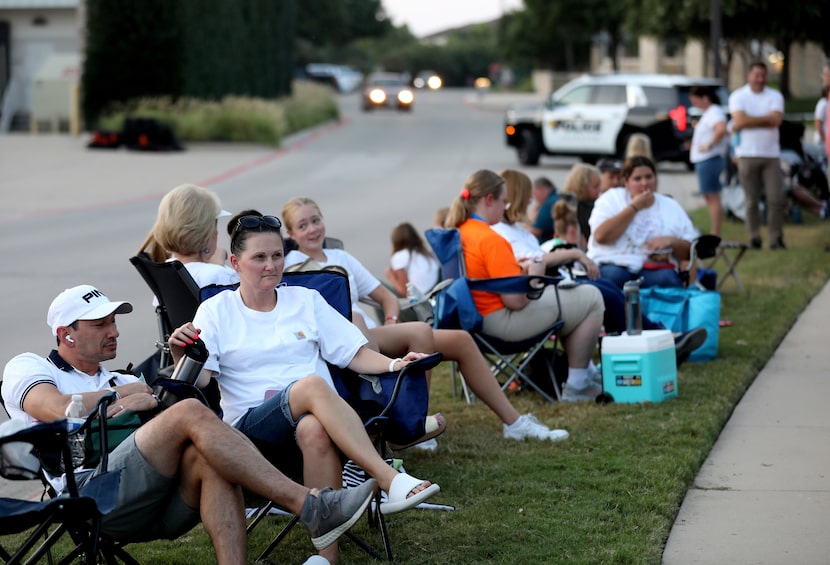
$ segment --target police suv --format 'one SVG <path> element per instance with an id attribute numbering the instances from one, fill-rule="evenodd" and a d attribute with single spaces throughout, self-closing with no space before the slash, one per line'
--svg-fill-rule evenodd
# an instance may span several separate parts
<path id="1" fill-rule="evenodd" d="M 594 162 L 603 155 L 623 158 L 628 139 L 632 134 L 640 132 L 649 136 L 655 160 L 688 162 L 689 152 L 688 148 L 694 125 L 701 112 L 690 104 L 689 91 L 694 85 L 711 85 L 717 87 L 723 106 L 727 103 L 727 91 L 718 80 L 706 78 L 692 78 L 681 75 L 649 74 L 620 74 L 586 75 L 571 81 L 554 92 L 543 105 L 515 105 L 508 108 L 505 123 L 506 143 L 517 148 L 519 160 L 523 165 L 537 165 L 542 154 L 576 156 L 587 162 Z"/>

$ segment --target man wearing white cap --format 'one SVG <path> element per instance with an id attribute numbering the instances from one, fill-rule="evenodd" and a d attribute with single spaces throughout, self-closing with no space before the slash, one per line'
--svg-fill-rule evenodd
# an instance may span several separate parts
<path id="1" fill-rule="evenodd" d="M 246 537 L 242 487 L 264 497 L 297 514 L 310 531 L 313 543 L 319 549 L 330 545 L 360 517 L 371 499 L 376 484 L 373 480 L 358 488 L 340 491 L 308 489 L 290 480 L 267 462 L 245 436 L 228 426 L 196 399 L 182 400 L 143 425 L 110 453 L 108 470 L 122 470 L 117 507 L 102 520 L 102 531 L 119 541 L 130 542 L 179 537 L 201 521 L 213 541 L 219 563 L 246 563 Z M 117 399 L 109 409 L 108 418 L 128 411 L 139 412 L 156 408 L 158 403 L 149 386 L 132 376 L 108 372 L 100 363 L 115 358 L 117 349 L 116 315 L 133 311 L 130 302 L 112 302 L 94 286 L 82 285 L 65 290 L 51 303 L 46 320 L 57 340 L 57 348 L 45 358 L 28 352 L 14 357 L 5 367 L 2 386 L 3 402 L 11 417 L 28 423 L 62 419 L 73 393 L 82 395 L 85 408 L 90 411 L 103 395 L 114 392 Z M 95 472 L 83 468 L 76 473 L 82 486 Z M 50 477 L 59 490 L 61 477 Z"/>

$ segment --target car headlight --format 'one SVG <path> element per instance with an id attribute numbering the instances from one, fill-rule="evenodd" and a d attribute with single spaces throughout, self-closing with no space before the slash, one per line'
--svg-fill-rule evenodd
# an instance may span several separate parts
<path id="1" fill-rule="evenodd" d="M 403 90 L 398 93 L 397 98 L 399 103 L 406 105 L 411 104 L 414 100 L 414 96 L 412 92 L 408 90 Z"/>
<path id="2" fill-rule="evenodd" d="M 373 103 L 378 104 L 383 104 L 386 99 L 386 93 L 381 89 L 373 89 L 369 94 L 369 98 Z"/>
<path id="3" fill-rule="evenodd" d="M 439 90 L 442 86 L 442 80 L 438 75 L 433 75 L 429 77 L 427 83 L 428 87 L 433 90 Z"/>

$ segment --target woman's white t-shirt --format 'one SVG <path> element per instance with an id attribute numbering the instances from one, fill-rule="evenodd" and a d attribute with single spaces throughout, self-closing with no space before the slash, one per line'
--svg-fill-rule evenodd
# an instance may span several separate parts
<path id="1" fill-rule="evenodd" d="M 405 270 L 407 275 L 408 281 L 413 283 L 422 293 L 426 294 L 438 282 L 439 272 L 439 266 L 438 261 L 434 258 L 417 252 L 413 252 L 408 249 L 402 249 L 393 254 L 390 261 L 390 265 L 393 270 Z"/>
<path id="2" fill-rule="evenodd" d="M 598 244 L 595 240 L 595 233 L 601 224 L 618 214 L 632 202 L 628 188 L 615 188 L 605 191 L 596 201 L 589 222 L 591 229 L 587 253 L 588 257 L 598 264 L 610 263 L 624 267 L 633 272 L 639 272 L 649 253 L 645 245 L 648 240 L 661 236 L 673 236 L 689 241 L 696 239 L 699 235 L 686 212 L 674 199 L 658 193 L 654 193 L 655 201 L 652 206 L 639 211 L 621 236 L 612 244 Z"/>
<path id="3" fill-rule="evenodd" d="M 360 298 L 368 296 L 381 285 L 380 281 L 375 277 L 355 258 L 345 251 L 340 249 L 324 249 L 327 258 L 325 262 L 318 261 L 321 267 L 334 266 L 344 267 L 348 275 L 352 305 L 353 310 L 363 316 L 369 328 L 377 327 L 374 319 L 361 309 L 359 302 Z M 285 258 L 285 268 L 304 262 L 310 257 L 298 250 L 291 250 Z"/>
<path id="4" fill-rule="evenodd" d="M 511 225 L 503 221 L 491 226 L 491 228 L 508 241 L 511 245 L 515 256 L 517 260 L 541 257 L 545 254 L 539 243 L 538 238 L 531 233 L 523 224 L 517 223 Z"/>
<path id="5" fill-rule="evenodd" d="M 339 367 L 346 367 L 366 341 L 360 330 L 328 304 L 316 290 L 295 286 L 278 286 L 277 291 L 277 305 L 271 312 L 259 312 L 246 307 L 238 290 L 221 292 L 202 303 L 196 313 L 193 324 L 202 331 L 200 335 L 210 353 L 204 369 L 217 372 L 221 393 L 221 404 L 226 422 L 232 424 L 249 409 L 262 403 L 266 398 L 297 380 L 312 374 L 321 376 L 333 387 L 326 361 Z"/>
<path id="6" fill-rule="evenodd" d="M 722 122 L 726 125 L 726 116 L 721 106 L 717 104 L 711 104 L 703 113 L 694 130 L 690 150 L 690 162 L 695 163 L 701 162 L 716 156 L 725 156 L 729 142 L 727 134 L 723 136 L 720 141 L 707 151 L 704 152 L 699 149 L 701 145 L 709 145 L 714 137 L 715 133 L 714 129 L 717 123 Z"/>

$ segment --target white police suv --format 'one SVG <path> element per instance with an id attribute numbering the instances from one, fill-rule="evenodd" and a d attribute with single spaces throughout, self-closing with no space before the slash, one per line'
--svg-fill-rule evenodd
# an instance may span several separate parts
<path id="1" fill-rule="evenodd" d="M 515 105 L 508 108 L 505 120 L 506 144 L 516 147 L 520 163 L 527 165 L 537 165 L 542 154 L 576 156 L 587 162 L 594 162 L 603 155 L 623 158 L 628 138 L 635 133 L 644 133 L 649 136 L 655 160 L 688 162 L 688 148 L 694 125 L 701 112 L 690 104 L 689 91 L 694 85 L 709 85 L 717 87 L 722 104 L 726 104 L 727 92 L 719 80 L 707 78 L 693 78 L 681 75 L 649 74 L 613 74 L 599 75 L 587 74 L 571 81 L 554 92 L 543 105 Z"/>

